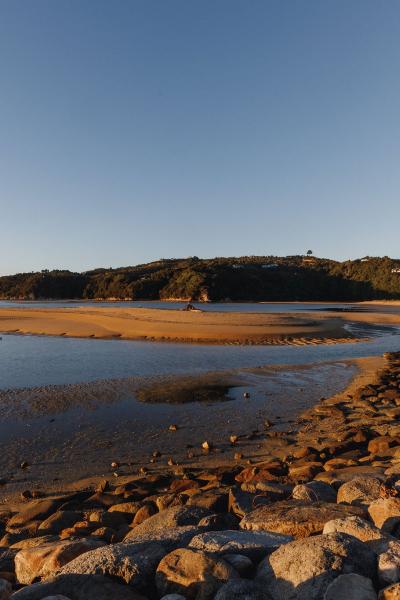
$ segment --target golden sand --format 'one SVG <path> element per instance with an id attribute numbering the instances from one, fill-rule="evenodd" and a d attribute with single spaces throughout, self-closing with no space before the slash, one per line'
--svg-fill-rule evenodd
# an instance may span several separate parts
<path id="1" fill-rule="evenodd" d="M 342 318 L 336 315 L 308 314 L 235 313 L 206 311 L 202 312 L 137 308 L 123 308 L 85 307 L 72 309 L 66 308 L 4 308 L 0 309 L 0 331 L 4 333 L 15 333 L 77 337 L 139 339 L 195 342 L 200 343 L 294 343 L 299 344 L 329 342 L 349 339 L 349 334 L 344 330 Z"/>

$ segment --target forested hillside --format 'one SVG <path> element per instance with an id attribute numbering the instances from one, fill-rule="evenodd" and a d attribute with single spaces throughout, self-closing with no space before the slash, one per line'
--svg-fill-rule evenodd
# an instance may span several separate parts
<path id="1" fill-rule="evenodd" d="M 307 256 L 277 257 L 271 256 L 251 257 L 202 259 L 195 257 L 184 259 L 165 259 L 142 265 L 112 269 L 98 269 L 82 273 L 57 270 L 0 277 L 0 297 L 4 299 L 111 299 L 127 300 L 180 298 L 185 300 L 222 301 L 274 301 L 339 300 L 350 301 L 374 299 L 400 299 L 400 260 L 370 257 L 358 260 L 341 262 Z"/>

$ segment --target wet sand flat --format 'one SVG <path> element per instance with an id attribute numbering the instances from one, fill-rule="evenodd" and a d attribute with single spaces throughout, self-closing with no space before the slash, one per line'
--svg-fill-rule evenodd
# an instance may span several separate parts
<path id="1" fill-rule="evenodd" d="M 254 343 L 258 344 L 279 343 L 318 343 L 330 341 L 344 341 L 353 337 L 343 328 L 344 320 L 334 314 L 286 314 L 203 312 L 133 308 L 96 308 L 90 307 L 72 310 L 63 308 L 27 309 L 22 310 L 9 308 L 0 309 L 0 332 L 11 333 L 103 338 L 141 339 L 203 343 Z"/>
<path id="2" fill-rule="evenodd" d="M 186 377 L 136 378 L 79 384 L 4 391 L 0 393 L 0 472 L 8 483 L 0 488 L 0 502 L 28 487 L 57 490 L 69 487 L 75 480 L 91 476 L 114 476 L 109 464 L 115 460 L 124 465 L 121 474 L 149 465 L 149 460 L 156 449 L 161 455 L 156 464 L 165 468 L 170 457 L 179 465 L 215 465 L 231 463 L 236 449 L 229 444 L 229 436 L 233 434 L 240 437 L 245 459 L 266 453 L 264 420 L 270 420 L 274 430 L 291 429 L 300 413 L 314 405 L 321 396 L 335 394 L 350 384 L 355 376 L 358 385 L 362 376 L 368 378 L 382 365 L 382 358 L 375 358 L 323 363 L 317 365 L 244 369 Z M 218 385 L 226 396 L 225 401 L 213 401 L 214 395 L 208 400 L 198 401 L 198 396 L 178 406 L 170 401 L 182 401 L 177 390 L 203 389 Z M 203 455 L 201 445 L 205 439 L 217 447 L 215 453 Z M 25 460 L 30 466 L 23 471 L 18 466 Z M 169 425 L 175 423 L 178 431 L 169 431 Z M 244 390 L 250 393 L 250 399 L 243 398 Z M 187 457 L 189 447 L 192 458 Z"/>

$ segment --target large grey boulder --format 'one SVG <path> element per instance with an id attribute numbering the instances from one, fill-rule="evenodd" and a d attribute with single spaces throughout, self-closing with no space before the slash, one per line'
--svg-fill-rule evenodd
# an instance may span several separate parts
<path id="1" fill-rule="evenodd" d="M 72 600 L 146 600 L 146 598 L 128 586 L 117 583 L 111 580 L 106 577 L 89 575 L 59 575 L 42 583 L 37 583 L 23 588 L 12 595 L 12 600 L 42 600 L 47 596 L 52 596 L 60 594 L 66 596 Z"/>
<path id="2" fill-rule="evenodd" d="M 158 566 L 156 574 L 156 585 L 160 595 L 171 593 L 179 593 L 189 600 L 211 600 L 220 587 L 230 579 L 239 579 L 239 575 L 232 566 L 220 557 L 210 555 L 194 549 L 177 549 L 164 557 Z"/>
<path id="3" fill-rule="evenodd" d="M 184 506 L 173 506 L 151 516 L 134 528 L 127 538 L 131 539 L 144 534 L 153 534 L 158 531 L 162 531 L 167 528 L 191 525 L 197 525 L 202 518 L 213 513 L 207 509 L 201 507 L 193 506 L 188 507 Z"/>
<path id="4" fill-rule="evenodd" d="M 291 500 L 283 501 L 260 507 L 249 513 L 244 516 L 240 523 L 242 529 L 267 531 L 291 535 L 296 538 L 303 538 L 313 534 L 322 532 L 325 523 L 333 519 L 342 518 L 352 515 L 364 516 L 364 510 L 358 507 L 348 506 L 322 502 L 309 503 L 301 501 Z"/>
<path id="5" fill-rule="evenodd" d="M 121 543 L 113 544 L 88 552 L 67 564 L 59 573 L 64 574 L 97 575 L 103 575 L 119 579 L 133 587 L 138 588 L 144 588 L 153 577 L 157 566 L 162 558 L 167 552 L 162 545 L 155 543 L 146 543 L 129 544 Z"/>
<path id="6" fill-rule="evenodd" d="M 205 532 L 195 536 L 190 542 L 189 547 L 198 549 L 208 553 L 212 553 L 220 555 L 229 554 L 240 554 L 248 557 L 256 561 L 261 560 L 263 557 L 277 548 L 281 545 L 293 540 L 293 537 L 284 535 L 265 532 L 226 530 L 220 531 Z"/>
<path id="7" fill-rule="evenodd" d="M 265 585 L 265 590 L 271 594 L 273 600 L 321 600 L 332 581 L 341 574 L 355 573 L 368 577 L 375 574 L 376 568 L 376 555 L 370 548 L 355 538 L 347 535 L 339 534 L 320 535 L 294 541 L 282 546 L 261 562 L 258 571 L 257 580 Z"/>
<path id="8" fill-rule="evenodd" d="M 373 585 L 371 579 L 362 576 L 355 573 L 341 575 L 336 578 L 328 587 L 322 600 L 377 600 L 377 595 Z"/>

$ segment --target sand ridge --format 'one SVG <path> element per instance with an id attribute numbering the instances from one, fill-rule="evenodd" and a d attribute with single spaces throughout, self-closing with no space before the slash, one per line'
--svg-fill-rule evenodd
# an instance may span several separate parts
<path id="1" fill-rule="evenodd" d="M 322 343 L 353 340 L 351 334 L 344 329 L 342 317 L 335 314 L 309 313 L 307 315 L 295 313 L 279 313 L 199 312 L 157 309 L 135 308 L 84 307 L 79 309 L 59 308 L 0 308 L 0 331 L 4 333 L 13 333 L 77 337 L 139 339 L 204 343 L 253 343 L 258 344 L 281 343 Z"/>

